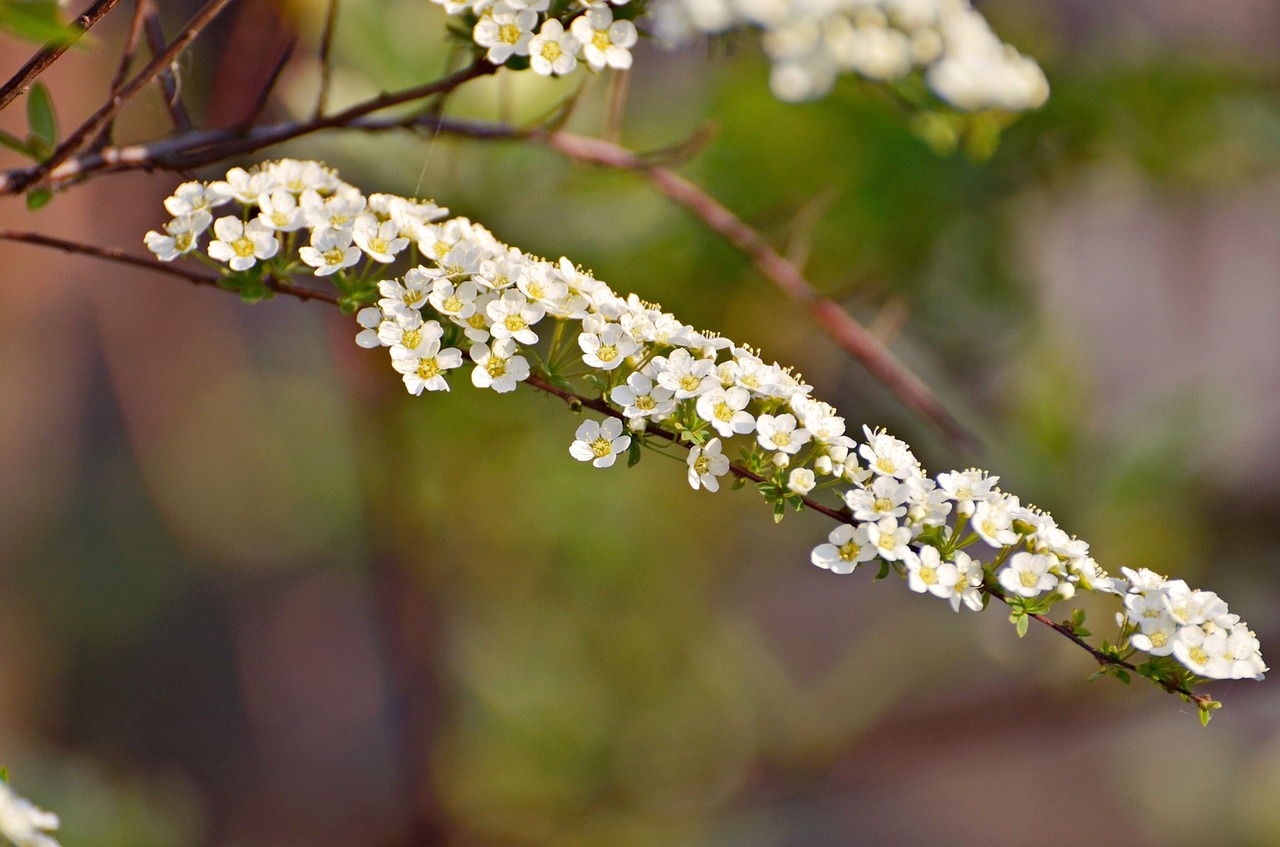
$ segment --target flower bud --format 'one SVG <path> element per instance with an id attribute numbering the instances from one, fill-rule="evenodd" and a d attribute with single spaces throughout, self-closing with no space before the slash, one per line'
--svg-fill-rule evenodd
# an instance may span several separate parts
<path id="1" fill-rule="evenodd" d="M 832 459 L 828 456 L 824 455 L 818 457 L 814 464 L 814 470 L 818 473 L 824 475 L 831 475 L 833 468 Z"/>
<path id="2" fill-rule="evenodd" d="M 805 495 L 814 489 L 816 483 L 816 479 L 813 471 L 806 468 L 797 468 L 791 471 L 788 481 L 788 489 L 798 494 Z"/>
<path id="3" fill-rule="evenodd" d="M 1076 589 L 1073 583 L 1066 581 L 1061 581 L 1056 588 L 1057 593 L 1065 600 L 1069 600 L 1074 596 Z"/>
<path id="4" fill-rule="evenodd" d="M 773 465 L 780 469 L 788 467 L 790 463 L 790 458 L 787 453 L 780 451 L 774 454 L 771 459 Z"/>

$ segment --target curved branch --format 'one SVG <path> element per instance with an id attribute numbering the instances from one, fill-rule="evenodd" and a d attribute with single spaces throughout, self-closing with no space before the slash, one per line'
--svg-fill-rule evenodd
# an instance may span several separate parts
<path id="1" fill-rule="evenodd" d="M 118 249 L 93 246 L 36 233 L 0 229 L 0 239 L 56 249 L 70 253 L 88 256 L 181 278 L 198 285 L 219 287 L 219 277 L 199 271 L 190 271 L 172 264 L 130 254 Z M 535 372 L 525 381 L 530 387 L 559 398 L 574 407 L 589 409 L 625 422 L 625 416 L 600 398 L 586 396 L 553 384 Z M 1137 667 L 1128 661 L 1109 654 L 1086 642 L 1069 625 L 1056 622 L 1041 613 L 1028 615 L 1084 650 L 1102 666 L 1137 672 Z M 268 286 L 277 293 L 301 300 L 312 300 L 338 306 L 338 297 L 328 292 L 294 286 L 277 280 L 268 280 Z M 1186 687 L 1163 679 L 1153 680 L 1168 692 L 1182 696 L 1204 711 L 1214 702 L 1209 695 L 1195 693 Z M 806 508 L 841 523 L 855 525 L 856 521 L 847 509 L 837 510 L 803 495 L 801 500 Z M 731 461 L 729 470 L 734 476 L 756 483 L 766 481 L 763 477 Z M 687 448 L 677 433 L 658 427 L 648 427 L 646 432 Z M 985 583 L 980 588 L 987 595 L 1008 604 L 1008 599 L 999 588 Z"/>

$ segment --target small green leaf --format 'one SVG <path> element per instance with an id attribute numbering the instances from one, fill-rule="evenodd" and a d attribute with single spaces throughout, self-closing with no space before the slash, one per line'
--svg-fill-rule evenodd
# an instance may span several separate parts
<path id="1" fill-rule="evenodd" d="M 1088 677 L 1088 682 L 1093 682 L 1107 674 L 1105 669 L 1100 669 Z"/>
<path id="2" fill-rule="evenodd" d="M 627 467 L 633 467 L 640 462 L 642 453 L 640 441 L 638 437 L 633 437 L 628 450 L 628 454 Z"/>
<path id="3" fill-rule="evenodd" d="M 1201 725 L 1207 727 L 1211 719 L 1212 715 L 1211 710 L 1206 708 L 1202 708 L 1199 713 L 1199 717 Z"/>
<path id="4" fill-rule="evenodd" d="M 882 580 L 886 578 L 891 571 L 891 566 L 888 561 L 882 560 L 879 572 L 877 574 L 874 578 L 876 580 Z"/>
<path id="5" fill-rule="evenodd" d="M 28 209 L 32 211 L 38 210 L 50 202 L 53 196 L 53 190 L 46 188 L 29 191 L 26 196 L 26 204 Z"/>
<path id="6" fill-rule="evenodd" d="M 1026 615 L 1020 615 L 1016 623 L 1016 631 L 1019 638 L 1024 637 L 1028 631 L 1030 618 Z"/>
<path id="7" fill-rule="evenodd" d="M 1077 636 L 1084 638 L 1090 637 L 1093 633 L 1089 630 L 1081 627 L 1077 627 L 1073 630 Z"/>
<path id="8" fill-rule="evenodd" d="M 27 116 L 32 139 L 39 142 L 51 151 L 57 145 L 57 124 L 52 101 L 47 89 L 43 83 L 38 82 L 31 86 L 27 99 Z"/>
<path id="9" fill-rule="evenodd" d="M 28 143 L 0 129 L 0 145 L 8 148 L 26 157 L 36 158 Z"/>
<path id="10" fill-rule="evenodd" d="M 1120 668 L 1116 668 L 1114 671 L 1114 675 L 1123 683 L 1127 685 L 1131 684 L 1131 677 L 1127 670 Z"/>

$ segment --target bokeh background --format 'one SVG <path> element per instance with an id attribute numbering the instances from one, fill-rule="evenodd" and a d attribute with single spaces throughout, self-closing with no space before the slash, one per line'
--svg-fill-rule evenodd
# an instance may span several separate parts
<path id="1" fill-rule="evenodd" d="M 1191 708 L 1149 686 L 1087 681 L 1089 659 L 1046 631 L 1018 640 L 1000 612 L 957 615 L 895 582 L 832 576 L 807 563 L 829 526 L 816 515 L 791 515 L 779 526 L 750 494 L 691 492 L 679 466 L 652 456 L 633 469 L 593 470 L 567 458 L 575 417 L 532 391 L 408 398 L 382 357 L 353 345 L 354 323 L 321 306 L 280 301 L 259 305 L 113 266 L 4 243 L 0 333 L 0 755 L 20 792 L 62 814 L 65 845 L 933 845 L 1280 845 L 1280 697 L 1271 681 L 1213 685 L 1227 707 L 1203 730 Z M 786 106 L 768 96 L 765 64 L 749 40 L 672 54 L 640 50 L 622 140 L 640 150 L 668 146 L 713 123 L 716 135 L 682 170 L 756 226 L 918 370 L 983 441 L 965 454 L 907 413 L 732 250 L 633 176 L 574 165 L 539 147 L 406 135 L 326 135 L 271 152 L 324 159 L 362 187 L 430 196 L 532 252 L 570 256 L 610 282 L 795 365 L 854 422 L 888 425 L 935 470 L 978 463 L 1091 542 L 1104 567 L 1146 566 L 1218 591 L 1254 626 L 1274 662 L 1280 642 L 1280 398 L 1280 7 L 1264 0 L 999 1 L 980 4 L 1004 37 L 1043 60 L 1054 90 L 1048 105 L 994 135 L 983 125 L 954 145 L 937 122 L 852 79 L 821 104 Z M 270 116 L 305 114 L 314 100 L 323 2 L 236 3 L 181 64 L 183 95 L 204 126 L 237 121 L 290 36 L 302 39 Z M 424 0 L 343 0 L 335 48 L 335 103 L 434 77 L 447 63 L 440 10 Z M 29 214 L 17 200 L 0 207 L 0 223 L 139 251 L 177 177 L 136 174 L 93 180 Z M 99 104 L 129 13 L 125 4 L 47 75 L 64 128 Z M 478 83 L 448 101 L 455 114 L 523 119 L 546 111 L 583 81 L 552 84 L 524 76 Z M 164 133 L 166 112 L 153 94 L 125 111 L 120 138 Z M 588 81 L 570 127 L 599 132 L 609 83 Z M 17 69 L 31 47 L 0 39 L 3 68 Z M 170 33 L 196 4 L 163 3 Z M 20 129 L 17 107 L 0 124 Z"/>

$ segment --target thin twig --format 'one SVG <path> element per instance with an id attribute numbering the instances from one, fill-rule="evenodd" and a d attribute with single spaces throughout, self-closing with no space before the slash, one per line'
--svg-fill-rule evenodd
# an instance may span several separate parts
<path id="1" fill-rule="evenodd" d="M 169 46 L 157 56 L 60 144 L 47 161 L 30 170 L 18 180 L 14 190 L 20 191 L 42 179 L 59 164 L 79 151 L 116 113 L 123 104 L 170 66 L 192 41 L 232 0 L 210 0 L 188 23 Z"/>
<path id="2" fill-rule="evenodd" d="M 109 97 L 115 97 L 119 92 L 127 77 L 128 70 L 134 58 L 142 30 L 145 16 L 152 0 L 137 0 L 128 30 L 122 47 L 120 60 L 109 88 Z M 114 119 L 105 125 L 90 145 L 90 149 L 99 149 L 110 144 L 113 137 Z"/>
<path id="3" fill-rule="evenodd" d="M 236 130 L 242 132 L 255 124 L 265 109 L 284 69 L 291 59 L 297 44 L 297 38 L 293 37 L 288 43 L 267 78 L 246 117 L 236 124 Z"/>
<path id="4" fill-rule="evenodd" d="M 6 108 L 12 100 L 25 91 L 29 85 L 117 4 L 119 0 L 96 0 L 85 12 L 69 25 L 66 37 L 48 42 L 10 79 L 0 89 L 0 110 Z"/>
<path id="5" fill-rule="evenodd" d="M 190 131 L 193 126 L 189 113 L 181 99 L 179 83 L 171 63 L 160 71 L 158 78 L 163 94 L 166 107 L 176 130 L 180 133 Z M 165 50 L 165 40 L 161 21 L 153 0 L 140 0 L 149 9 L 145 22 L 145 28 L 148 45 L 153 57 Z"/>
<path id="6" fill-rule="evenodd" d="M 126 253 L 120 249 L 96 247 L 36 233 L 0 229 L 0 239 L 46 247 L 123 264 L 180 278 L 197 285 L 218 287 L 219 277 L 198 271 L 190 271 L 180 266 Z M 534 372 L 525 381 L 530 387 L 559 398 L 575 408 L 588 408 L 604 415 L 625 421 L 624 415 L 599 397 L 589 397 L 553 384 Z M 1137 667 L 1130 662 L 1108 654 L 1085 641 L 1069 625 L 1056 622 L 1041 613 L 1028 615 L 1087 652 L 1101 665 L 1137 672 Z M 332 293 L 270 281 L 269 285 L 276 293 L 302 300 L 313 300 L 337 306 L 338 298 Z M 803 495 L 800 499 L 805 507 L 841 523 L 852 525 L 858 523 L 847 510 L 834 509 Z M 1202 709 L 1213 701 L 1209 695 L 1199 694 L 1167 680 L 1154 680 L 1169 693 L 1182 695 Z M 677 433 L 651 425 L 645 432 L 688 449 Z M 734 476 L 756 483 L 764 482 L 765 478 L 731 461 L 729 469 Z M 1007 603 L 1008 599 L 999 590 L 984 584 L 981 589 L 986 595 Z"/>
<path id="7" fill-rule="evenodd" d="M 316 104 L 313 114 L 313 119 L 320 119 L 326 111 L 332 73 L 331 57 L 332 45 L 335 31 L 339 0 L 329 0 L 324 27 L 319 47 L 318 58 L 320 65 L 320 78 Z"/>

